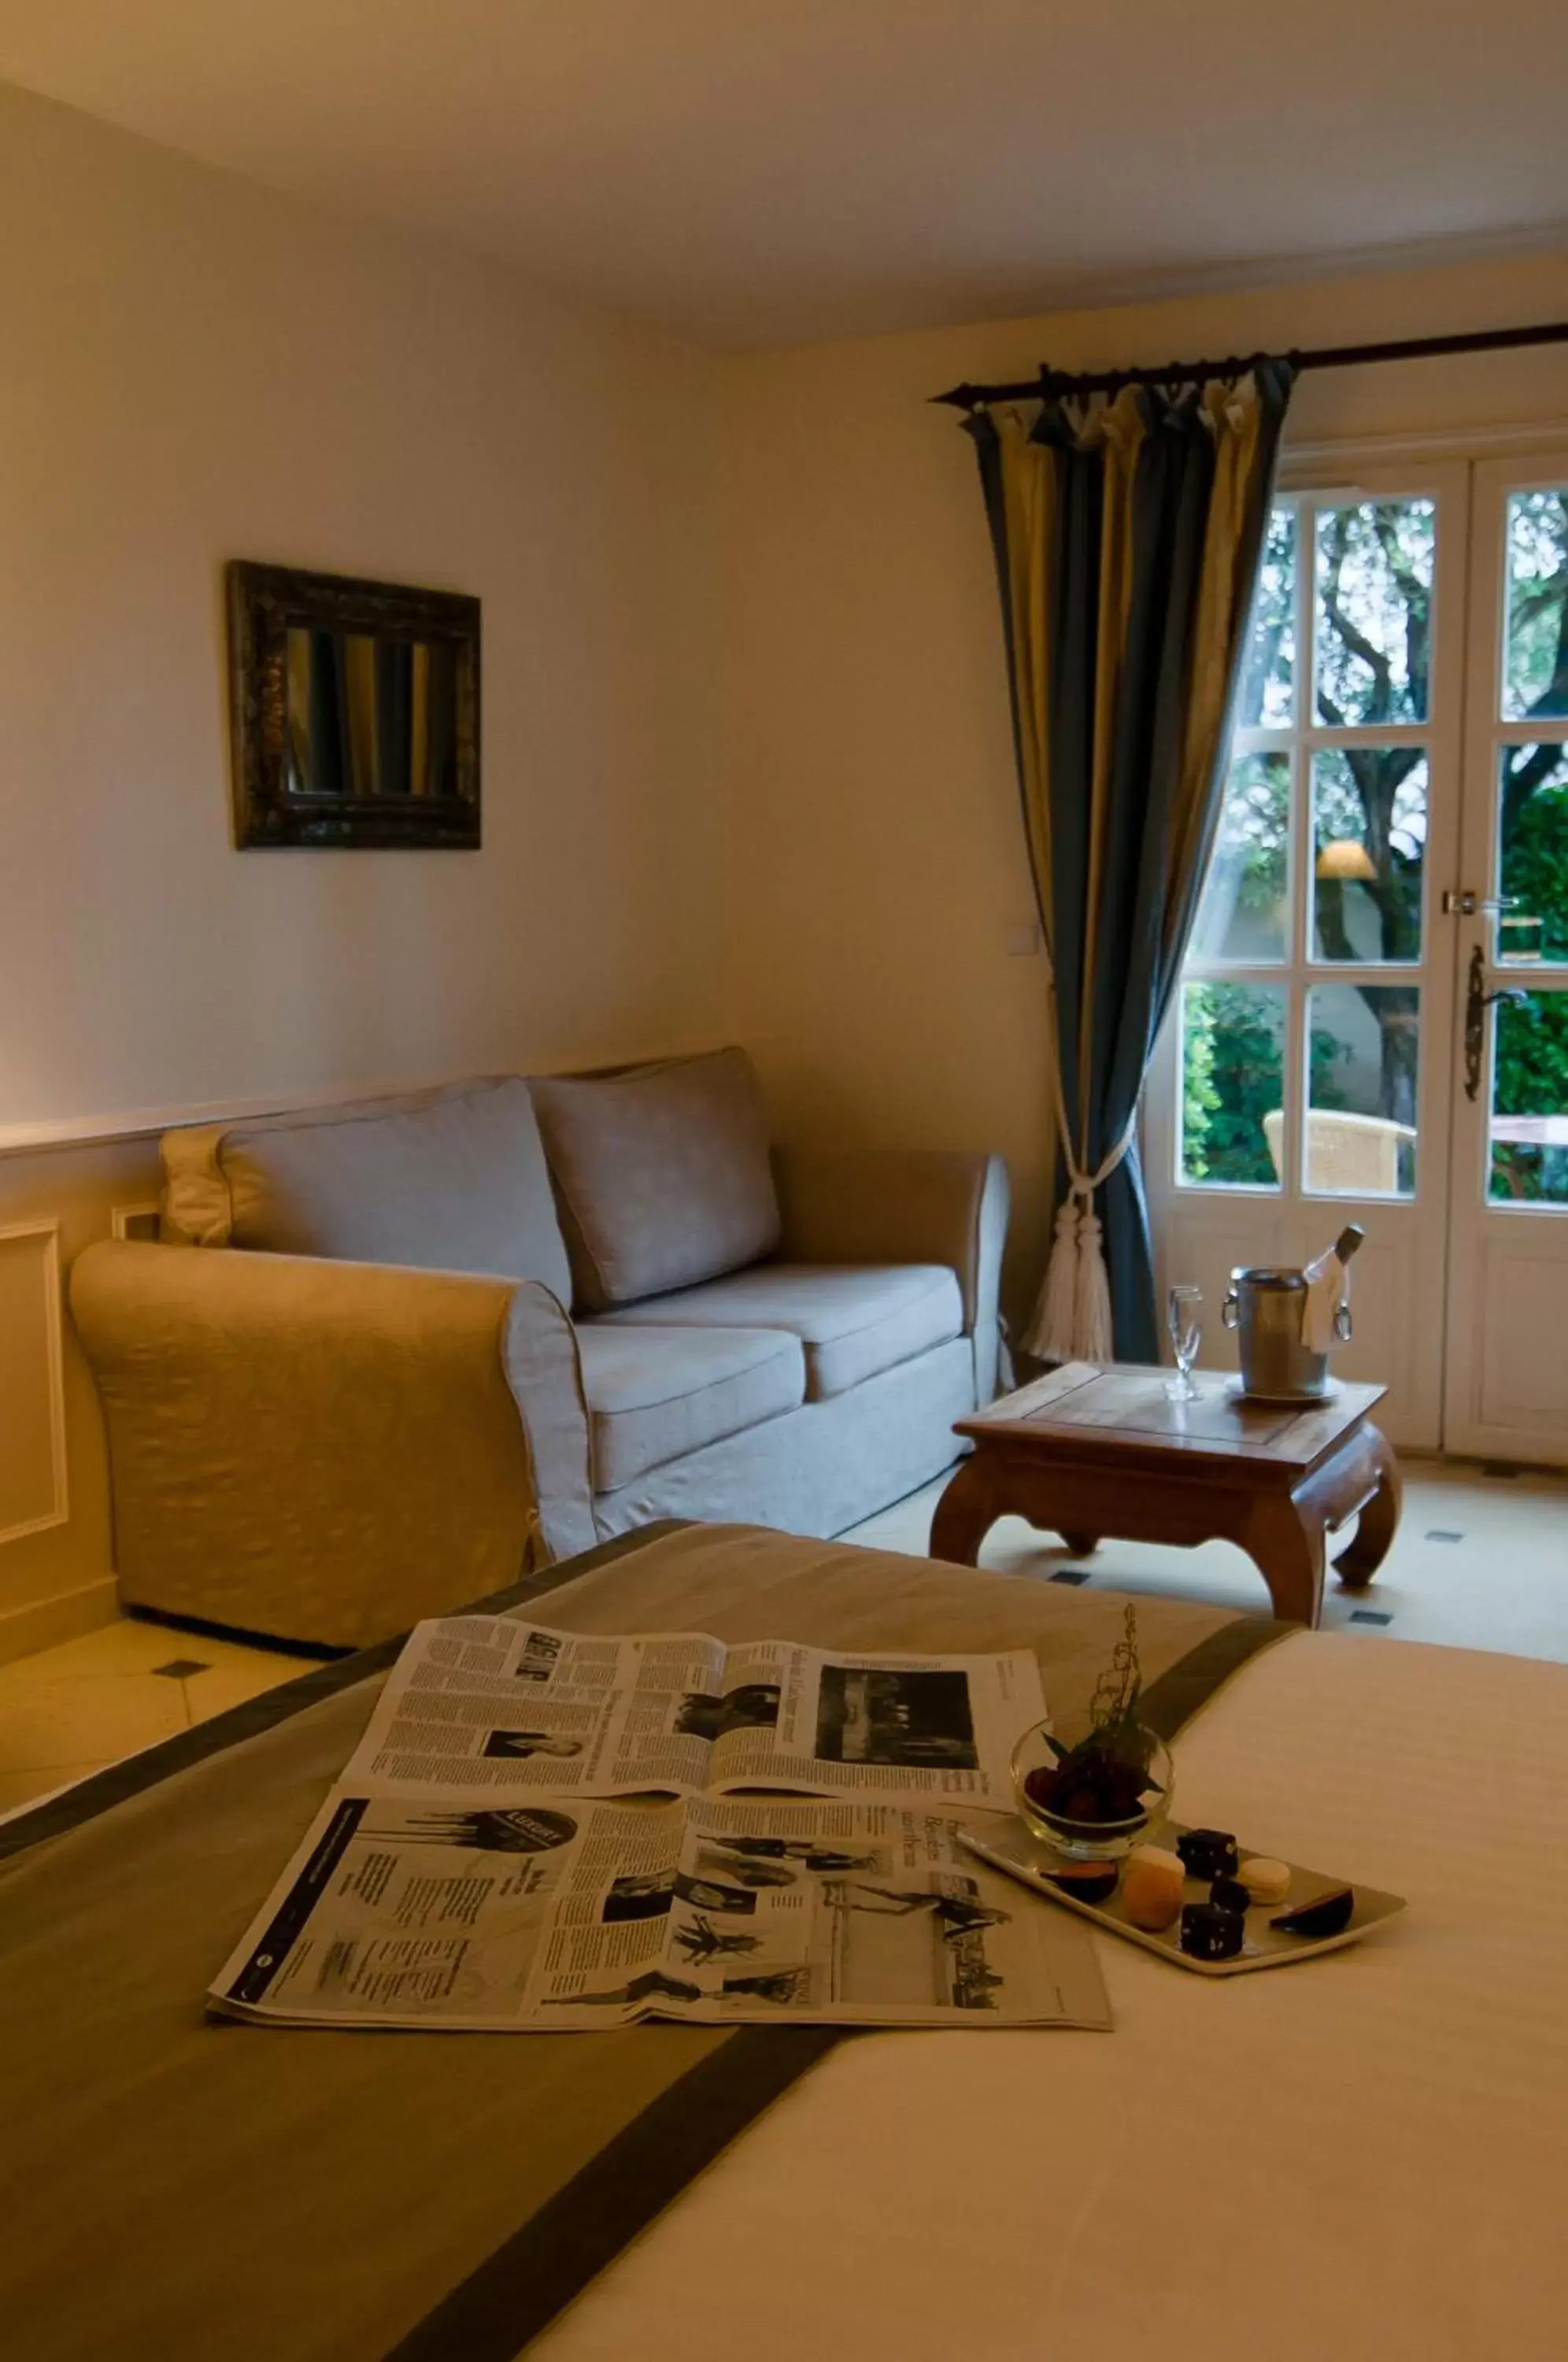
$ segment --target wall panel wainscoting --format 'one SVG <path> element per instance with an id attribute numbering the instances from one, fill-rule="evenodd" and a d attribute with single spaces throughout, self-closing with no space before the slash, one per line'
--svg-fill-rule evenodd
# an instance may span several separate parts
<path id="1" fill-rule="evenodd" d="M 106 1462 L 98 1404 L 65 1307 L 64 1284 L 72 1261 L 90 1242 L 111 1235 L 116 1206 L 143 1208 L 157 1200 L 157 1151 L 152 1140 L 111 1140 L 0 1156 L 0 1663 L 49 1648 L 112 1621 L 116 1612 Z"/>

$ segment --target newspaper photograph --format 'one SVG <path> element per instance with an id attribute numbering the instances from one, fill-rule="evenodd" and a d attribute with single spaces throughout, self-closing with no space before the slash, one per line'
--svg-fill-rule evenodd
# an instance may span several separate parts
<path id="1" fill-rule="evenodd" d="M 1088 1931 L 963 1849 L 958 1819 L 903 1805 L 701 1799 L 663 1804 L 563 1797 L 499 1804 L 491 1789 L 458 1789 L 421 1800 L 345 1789 L 330 1797 L 271 1899 L 210 1991 L 215 2011 L 264 2022 L 463 2030 L 580 2031 L 658 2016 L 697 2022 L 821 2022 L 911 2026 L 1110 2025 L 1107 1998 Z"/>
<path id="2" fill-rule="evenodd" d="M 345 1777 L 370 1792 L 403 1794 L 455 1783 L 503 1798 L 546 1792 L 607 1797 L 664 1791 L 685 1796 L 760 1788 L 1010 1811 L 1010 1754 L 1019 1736 L 1045 1714 L 1037 1665 L 1032 1652 L 947 1657 L 827 1652 L 780 1640 L 725 1645 L 703 1634 L 611 1638 L 570 1634 L 504 1617 L 460 1616 L 422 1623 L 409 1639 Z"/>

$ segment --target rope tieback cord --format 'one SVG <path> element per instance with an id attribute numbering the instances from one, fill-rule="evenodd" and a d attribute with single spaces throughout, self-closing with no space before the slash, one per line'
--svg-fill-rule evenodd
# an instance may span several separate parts
<path id="1" fill-rule="evenodd" d="M 1094 1194 L 1121 1163 L 1133 1142 L 1137 1122 L 1136 1107 L 1117 1142 L 1091 1174 L 1076 1161 L 1057 1065 L 1054 1077 L 1058 1135 L 1068 1180 L 1068 1192 L 1056 1214 L 1052 1249 L 1036 1319 L 1022 1342 L 1024 1351 L 1038 1359 L 1060 1362 L 1081 1356 L 1104 1363 L 1113 1358 L 1112 1322 L 1108 1274 L 1104 1261 L 1102 1224 L 1094 1211 Z"/>

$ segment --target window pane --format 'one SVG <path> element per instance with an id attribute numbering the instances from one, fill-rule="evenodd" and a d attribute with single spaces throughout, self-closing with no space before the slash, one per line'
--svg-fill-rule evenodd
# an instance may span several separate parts
<path id="1" fill-rule="evenodd" d="M 1321 510 L 1318 514 L 1315 622 L 1318 714 L 1330 725 L 1421 722 L 1428 712 L 1431 602 L 1436 509 L 1430 499 L 1365 502 Z"/>
<path id="2" fill-rule="evenodd" d="M 1543 1202 L 1568 1206 L 1568 993 L 1533 993 L 1522 1008 L 1503 1002 L 1496 1009 L 1489 1197 L 1496 1202 Z"/>
<path id="3" fill-rule="evenodd" d="M 1293 719 L 1296 662 L 1296 601 L 1297 521 L 1294 507 L 1277 505 L 1270 512 L 1241 685 L 1237 719 L 1242 726 L 1287 727 Z"/>
<path id="4" fill-rule="evenodd" d="M 1516 494 L 1509 500 L 1507 513 L 1507 637 L 1503 712 L 1509 719 L 1568 715 L 1568 491 L 1551 491 Z"/>
<path id="5" fill-rule="evenodd" d="M 1289 905 L 1290 761 L 1284 752 L 1249 755 L 1233 761 L 1226 788 L 1219 829 L 1195 928 L 1191 955 L 1204 960 L 1232 960 L 1258 965 L 1282 962 L 1288 956 Z"/>
<path id="6" fill-rule="evenodd" d="M 1185 1182 L 1212 1187 L 1253 1186 L 1278 1190 L 1284 1080 L 1285 988 L 1195 981 L 1185 986 L 1183 997 L 1183 1076 L 1180 1175 Z"/>
<path id="7" fill-rule="evenodd" d="M 1313 880 L 1313 956 L 1320 960 L 1369 963 L 1419 961 L 1421 955 L 1422 866 L 1427 826 L 1428 773 L 1424 749 L 1400 746 L 1320 751 L 1312 765 Z"/>
<path id="8" fill-rule="evenodd" d="M 1514 900 L 1517 908 L 1503 914 L 1498 932 L 1499 957 L 1536 955 L 1549 962 L 1568 962 L 1568 746 L 1559 744 L 1527 744 L 1500 749 L 1498 892 Z"/>
<path id="9" fill-rule="evenodd" d="M 1410 1196 L 1414 1190 L 1419 995 L 1415 987 L 1337 984 L 1314 988 L 1308 995 L 1309 1057 L 1309 1108 L 1306 1131 L 1306 1187 L 1312 1191 L 1346 1196 Z"/>

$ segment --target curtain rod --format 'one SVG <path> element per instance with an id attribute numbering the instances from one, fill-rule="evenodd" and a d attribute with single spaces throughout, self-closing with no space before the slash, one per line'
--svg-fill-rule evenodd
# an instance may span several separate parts
<path id="1" fill-rule="evenodd" d="M 973 411 L 992 402 L 1116 392 L 1130 385 L 1157 386 L 1239 378 L 1256 364 L 1276 357 L 1260 352 L 1223 359 L 1077 373 L 1059 371 L 1042 362 L 1035 379 L 989 386 L 963 383 L 929 399 L 934 403 Z M 1533 326 L 1379 343 L 1293 350 L 1284 357 L 1299 371 L 1568 342 L 1568 320 Z"/>

